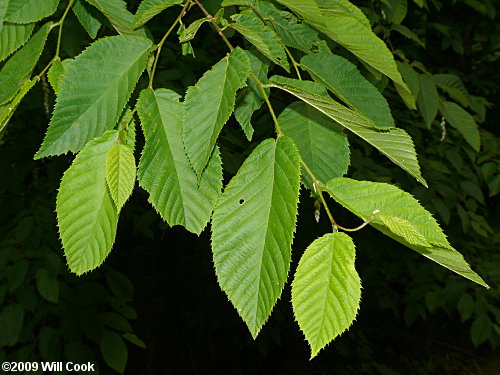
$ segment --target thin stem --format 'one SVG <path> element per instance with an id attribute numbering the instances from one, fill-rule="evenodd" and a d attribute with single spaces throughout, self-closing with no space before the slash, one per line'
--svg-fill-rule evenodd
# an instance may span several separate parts
<path id="1" fill-rule="evenodd" d="M 337 225 L 338 228 L 348 232 L 354 232 L 359 230 L 363 228 L 369 224 L 371 222 L 377 218 L 378 214 L 381 211 L 377 210 L 374 210 L 376 211 L 373 211 L 372 215 L 369 219 L 365 220 L 362 224 L 355 228 L 346 228 L 339 225 Z"/>
<path id="2" fill-rule="evenodd" d="M 174 22 L 164 35 L 158 44 L 158 45 L 155 58 L 153 64 L 151 72 L 150 77 L 148 88 L 152 88 L 154 76 L 156 71 L 157 66 L 162 47 L 167 38 L 174 29 L 176 25 L 180 22 L 186 11 L 191 2 L 191 0 L 187 0 L 178 16 Z"/>
<path id="3" fill-rule="evenodd" d="M 284 45 L 283 46 L 285 50 L 285 51 L 290 59 L 295 70 L 298 78 L 300 80 L 302 80 L 299 69 L 300 65 L 294 58 L 290 50 Z"/>
<path id="4" fill-rule="evenodd" d="M 231 52 L 234 48 L 227 38 L 224 34 L 220 27 L 215 20 L 211 14 L 207 11 L 199 0 L 193 0 L 198 6 L 205 15 L 208 18 L 223 40 L 228 47 Z"/>
<path id="5" fill-rule="evenodd" d="M 298 80 L 302 80 L 299 69 L 298 68 L 300 65 L 294 58 L 290 50 L 283 44 L 281 45 L 283 46 L 285 51 L 292 62 L 298 78 L 300 79 Z M 259 18 L 265 25 L 268 25 L 268 19 L 262 16 L 262 14 L 252 5 L 248 5 L 251 9 Z"/>
<path id="6" fill-rule="evenodd" d="M 69 0 L 68 6 L 66 8 L 61 18 L 57 24 L 55 24 L 59 26 L 57 43 L 55 56 L 59 58 L 60 47 L 62 35 L 62 30 L 65 19 L 75 0 Z"/>

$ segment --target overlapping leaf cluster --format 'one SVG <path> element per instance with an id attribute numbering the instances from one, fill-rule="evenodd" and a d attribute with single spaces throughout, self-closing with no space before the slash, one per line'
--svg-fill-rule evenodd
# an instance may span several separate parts
<path id="1" fill-rule="evenodd" d="M 462 106 L 473 103 L 457 76 L 418 74 L 407 61 L 397 62 L 388 47 L 374 32 L 366 15 L 347 0 L 279 0 L 279 5 L 267 1 L 225 0 L 221 5 L 232 8 L 233 15 L 225 20 L 222 9 L 213 18 L 199 2 L 142 0 L 134 16 L 122 0 L 71 0 L 56 26 L 61 28 L 70 7 L 89 36 L 94 39 L 104 22 L 119 34 L 99 38 L 76 57 L 59 61 L 59 33 L 56 54 L 47 67 L 49 80 L 58 97 L 46 135 L 35 159 L 71 152 L 78 154 L 62 179 L 56 206 L 60 234 L 69 268 L 80 275 L 101 265 L 113 246 L 120 211 L 132 192 L 136 181 L 148 194 L 151 205 L 170 226 L 179 225 L 199 235 L 210 221 L 215 269 L 220 285 L 255 338 L 280 297 L 288 278 L 301 183 L 325 204 L 334 231 L 316 240 L 304 251 L 292 283 L 292 300 L 295 316 L 312 349 L 312 356 L 352 324 L 360 305 L 361 283 L 355 268 L 355 245 L 333 218 L 322 195 L 327 194 L 373 227 L 449 269 L 480 284 L 487 286 L 449 243 L 435 219 L 411 196 L 393 185 L 345 179 L 350 162 L 349 136 L 360 137 L 425 186 L 411 136 L 396 125 L 379 83 L 391 80 L 409 109 L 418 107 L 427 126 L 431 126 L 438 111 L 477 151 L 481 145 L 476 124 Z M 44 6 L 10 0 L 0 11 L 0 58 L 4 58 L 26 43 L 0 69 L 0 132 L 25 94 L 41 76 L 31 76 L 52 26 L 49 22 L 38 28 L 34 23 L 56 11 L 58 0 L 44 2 Z M 204 22 L 210 22 L 231 50 L 182 95 L 166 88 L 152 89 L 162 43 L 179 22 L 179 54 Z M 233 113 L 250 141 L 253 136 L 252 116 L 264 103 L 272 115 L 277 139 L 265 139 L 253 150 L 223 190 L 223 170 L 217 142 L 222 130 Z M 169 7 L 181 13 L 157 46 L 147 30 L 147 22 Z M 134 115 L 136 111 L 146 140 L 136 168 Z M 288 93 L 293 99 L 280 114 L 273 112 L 272 98 L 277 89 Z M 186 11 L 205 11 L 204 16 L 185 29 L 181 19 Z M 391 21 L 399 25 L 405 14 L 395 5 L 388 8 Z M 147 68 L 150 87 L 140 90 L 136 85 Z M 237 32 L 230 43 L 220 25 Z M 441 100 L 436 87 L 460 103 Z M 320 33 L 329 39 L 321 41 Z"/>

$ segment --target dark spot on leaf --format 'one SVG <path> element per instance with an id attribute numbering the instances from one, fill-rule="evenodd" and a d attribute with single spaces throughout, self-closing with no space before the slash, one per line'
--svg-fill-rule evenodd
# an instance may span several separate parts
<path id="1" fill-rule="evenodd" d="M 239 202 L 240 206 L 241 205 L 246 201 L 244 199 L 240 199 Z"/>

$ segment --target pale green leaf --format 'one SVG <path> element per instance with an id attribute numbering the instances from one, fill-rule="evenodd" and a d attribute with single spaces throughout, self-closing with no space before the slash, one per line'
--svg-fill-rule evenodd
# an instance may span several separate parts
<path id="1" fill-rule="evenodd" d="M 346 178 L 336 178 L 329 181 L 326 186 L 329 193 L 340 204 L 364 220 L 370 219 L 374 211 L 379 210 L 380 214 L 398 217 L 409 222 L 432 246 L 420 246 L 412 244 L 402 237 L 391 231 L 378 218 L 369 224 L 383 233 L 443 266 L 483 286 L 487 286 L 484 282 L 470 267 L 459 252 L 451 247 L 439 225 L 429 212 L 410 194 L 390 184 L 354 180 Z"/>
<path id="2" fill-rule="evenodd" d="M 437 87 L 443 90 L 449 94 L 451 98 L 457 101 L 461 104 L 466 107 L 470 107 L 472 103 L 471 104 L 471 99 L 469 94 L 461 79 L 457 76 L 452 74 L 436 74 L 431 77 Z"/>
<path id="3" fill-rule="evenodd" d="M 133 150 L 130 146 L 123 144 L 115 144 L 109 150 L 106 159 L 106 181 L 112 198 L 119 212 L 132 193 L 135 182 L 136 174 L 136 168 Z"/>
<path id="4" fill-rule="evenodd" d="M 132 27 L 137 28 L 143 25 L 147 22 L 152 18 L 160 13 L 167 8 L 178 4 L 182 4 L 183 0 L 143 0 L 139 6 L 135 15 Z"/>
<path id="5" fill-rule="evenodd" d="M 19 50 L 5 63 L 0 71 L 0 104 L 5 103 L 14 97 L 24 82 L 24 79 L 28 78 L 35 66 L 42 52 L 51 24 L 47 23 L 38 30 L 23 47 Z"/>
<path id="6" fill-rule="evenodd" d="M 185 115 L 183 119 L 183 136 L 188 157 L 193 168 L 199 178 L 211 155 L 219 134 L 222 128 L 229 118 L 234 109 L 236 91 L 244 86 L 250 71 L 250 64 L 249 59 L 245 51 L 236 47 L 230 54 L 214 65 L 210 71 L 206 72 L 194 86 L 188 88 L 185 98 Z"/>
<path id="7" fill-rule="evenodd" d="M 478 127 L 472 116 L 464 109 L 455 103 L 451 102 L 442 102 L 440 108 L 440 112 L 449 123 L 460 132 L 467 142 L 478 152 L 480 148 L 480 136 Z"/>
<path id="8" fill-rule="evenodd" d="M 179 102 L 179 96 L 172 91 L 164 89 L 152 90 L 148 89 L 141 92 L 137 106 L 139 115 L 146 139 L 146 143 L 140 160 L 138 176 L 140 185 L 150 194 L 149 200 L 162 217 L 170 226 L 183 225 L 189 231 L 200 234 L 209 220 L 213 209 L 221 191 L 222 185 L 222 172 L 221 161 L 218 149 L 213 150 L 208 163 L 199 180 L 192 168 L 185 153 L 181 127 L 184 104 Z"/>
<path id="9" fill-rule="evenodd" d="M 23 24 L 38 21 L 53 14 L 56 10 L 59 2 L 59 0 L 6 0 L 7 4 L 6 12 L 4 18 L 5 21 Z"/>
<path id="10" fill-rule="evenodd" d="M 74 60 L 68 67 L 64 75 L 52 118 L 41 148 L 35 155 L 35 159 L 64 153 L 69 150 L 75 152 L 80 151 L 88 141 L 101 135 L 115 125 L 128 99 L 145 67 L 147 58 L 151 47 L 151 40 L 136 36 L 114 36 L 99 39 L 78 56 Z"/>
<path id="11" fill-rule="evenodd" d="M 363 12 L 357 7 L 347 0 L 316 0 L 316 2 L 321 9 L 324 15 L 334 14 L 352 17 L 362 24 L 364 26 L 371 29 L 371 24 Z"/>
<path id="12" fill-rule="evenodd" d="M 92 39 L 95 39 L 99 30 L 102 25 L 102 23 L 96 10 L 91 6 L 83 0 L 76 0 L 72 7 L 72 10 L 80 23 L 85 30 Z"/>
<path id="13" fill-rule="evenodd" d="M 261 52 L 265 56 L 277 65 L 281 65 L 288 73 L 290 70 L 286 53 L 277 35 L 271 28 L 266 25 L 254 14 L 237 14 L 230 17 L 237 23 L 230 24 L 230 26 L 241 34 Z"/>
<path id="14" fill-rule="evenodd" d="M 181 34 L 179 36 L 179 42 L 182 43 L 188 42 L 194 38 L 198 30 L 204 22 L 208 22 L 211 20 L 207 17 L 204 17 L 193 22 L 186 28 L 182 30 Z"/>
<path id="15" fill-rule="evenodd" d="M 72 164 L 63 175 L 56 202 L 56 208 L 59 230 L 67 262 L 71 271 L 78 275 L 92 270 L 102 264 L 111 250 L 115 237 L 118 218 L 118 212 L 106 184 L 106 157 L 111 146 L 117 142 L 118 131 L 108 131 L 101 137 L 90 141 L 81 152 L 77 155 Z"/>
<path id="16" fill-rule="evenodd" d="M 314 80 L 324 85 L 346 104 L 363 114 L 370 119 L 377 128 L 390 128 L 395 126 L 387 101 L 375 87 L 361 75 L 356 66 L 346 59 L 327 52 L 305 55 L 301 60 L 301 64 L 311 75 Z"/>
<path id="17" fill-rule="evenodd" d="M 308 24 L 302 23 L 290 12 L 282 11 L 276 9 L 273 4 L 266 2 L 258 2 L 256 6 L 260 14 L 262 14 L 265 19 L 270 21 L 275 31 L 283 43 L 287 46 L 295 48 L 304 52 L 305 53 L 310 53 L 317 49 L 317 46 L 319 39 L 317 32 L 310 26 Z"/>
<path id="18" fill-rule="evenodd" d="M 338 11 L 325 9 L 321 9 L 319 5 L 322 1 L 315 2 L 315 0 L 278 0 L 278 2 L 286 6 L 290 9 L 304 18 L 304 20 L 344 47 L 355 55 L 361 60 L 393 80 L 396 84 L 407 90 L 407 89 L 396 66 L 393 56 L 383 41 L 376 36 L 358 12 L 358 17 L 344 5 L 345 11 Z M 337 3 L 349 3 L 346 1 L 338 1 Z"/>
<path id="19" fill-rule="evenodd" d="M 114 370 L 121 374 L 124 373 L 128 358 L 128 351 L 126 346 L 121 336 L 117 333 L 113 331 L 108 330 L 104 330 L 101 337 L 100 346 L 100 350 L 105 363 Z"/>
<path id="20" fill-rule="evenodd" d="M 437 113 L 439 106 L 439 96 L 436 88 L 432 80 L 429 76 L 423 74 L 419 74 L 419 93 L 417 99 L 417 105 L 424 119 L 426 125 L 429 129 Z"/>
<path id="21" fill-rule="evenodd" d="M 349 153 L 349 146 L 347 138 L 342 129 L 336 122 L 317 110 L 303 102 L 294 102 L 284 109 L 279 116 L 278 119 L 281 129 L 284 133 L 295 141 L 302 159 L 320 182 L 325 183 L 335 177 L 343 176 L 347 171 L 350 162 Z M 308 173 L 303 170 L 303 178 L 308 188 L 313 189 L 312 180 Z"/>
<path id="22" fill-rule="evenodd" d="M 0 105 L 0 139 L 5 129 L 13 114 L 23 98 L 28 92 L 39 80 L 35 79 L 33 80 L 25 80 L 23 84 L 14 98 L 9 102 L 4 105 Z"/>
<path id="23" fill-rule="evenodd" d="M 244 87 L 238 94 L 236 101 L 236 106 L 234 112 L 235 117 L 241 126 L 248 140 L 251 141 L 254 130 L 251 121 L 252 114 L 262 106 L 264 99 L 260 88 L 253 77 L 249 77 L 247 83 L 247 87 Z M 252 72 L 263 84 L 267 83 L 267 76 L 269 68 L 269 60 L 265 59 L 259 52 L 247 51 L 247 54 L 249 58 Z M 265 89 L 268 96 L 269 94 L 269 89 Z"/>
<path id="24" fill-rule="evenodd" d="M 134 15 L 128 11 L 126 2 L 123 0 L 85 0 L 95 7 L 107 18 L 118 33 L 124 35 L 139 35 L 146 36 L 143 30 L 134 30 L 133 24 L 134 22 Z"/>
<path id="25" fill-rule="evenodd" d="M 361 296 L 361 280 L 355 268 L 355 247 L 353 241 L 347 234 L 338 232 L 325 235 L 317 239 L 306 249 L 299 262 L 292 285 L 292 304 L 295 317 L 311 348 L 311 358 L 315 357 L 320 350 L 350 327 L 356 316 L 359 308 Z"/>
<path id="26" fill-rule="evenodd" d="M 216 206 L 212 221 L 212 246 L 217 277 L 221 288 L 227 295 L 255 338 L 266 321 L 282 291 L 289 269 L 291 254 L 291 245 L 296 221 L 298 197 L 300 182 L 300 157 L 292 139 L 280 136 L 277 141 L 270 139 L 263 141 L 244 162 L 237 173 L 230 181 Z"/>
<path id="27" fill-rule="evenodd" d="M 303 85 L 308 81 L 299 81 L 291 79 L 284 79 L 284 77 L 275 76 L 270 79 L 270 85 L 288 92 L 310 105 L 345 127 L 376 148 L 393 162 L 402 168 L 424 185 L 427 186 L 425 181 L 421 175 L 420 169 L 412 139 L 404 130 L 396 128 L 385 131 L 380 131 L 371 127 L 371 121 L 356 112 L 352 111 L 329 98 L 313 93 L 309 89 Z M 313 82 L 307 82 L 309 86 Z"/>
<path id="28" fill-rule="evenodd" d="M 34 23 L 24 24 L 17 24 L 4 22 L 2 25 L 0 20 L 0 61 L 2 61 L 20 47 L 28 40 L 32 33 L 35 25 Z"/>
<path id="29" fill-rule="evenodd" d="M 405 240 L 414 245 L 425 246 L 432 246 L 425 238 L 415 227 L 412 223 L 405 219 L 395 216 L 388 215 L 382 214 L 378 214 L 378 216 L 381 220 L 384 225 L 392 232 L 397 235 L 404 238 Z"/>
<path id="30" fill-rule="evenodd" d="M 60 91 L 62 80 L 67 68 L 74 60 L 72 59 L 65 59 L 64 61 L 56 60 L 53 62 L 50 68 L 47 73 L 47 77 L 56 95 L 58 95 Z"/>

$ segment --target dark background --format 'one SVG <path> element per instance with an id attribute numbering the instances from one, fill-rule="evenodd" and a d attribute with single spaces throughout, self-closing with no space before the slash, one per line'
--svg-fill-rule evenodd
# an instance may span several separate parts
<path id="1" fill-rule="evenodd" d="M 50 117 L 46 109 L 53 107 L 54 95 L 47 83 L 37 86 L 24 100 L 0 142 L 0 361 L 94 361 L 102 374 L 115 373 L 105 363 L 101 339 L 103 331 L 133 333 L 147 345 L 144 349 L 127 341 L 128 362 L 126 374 L 500 374 L 500 311 L 499 192 L 498 111 L 499 33 L 494 11 L 497 2 L 484 2 L 485 10 L 472 1 L 432 1 L 427 9 L 419 9 L 411 0 L 404 24 L 427 42 L 425 50 L 393 31 L 383 19 L 374 19 L 376 31 L 413 61 L 421 61 L 431 73 L 453 73 L 461 77 L 471 94 L 483 97 L 489 110 L 481 125 L 482 151 L 476 155 L 453 128 L 442 142 L 439 120 L 427 131 L 419 114 L 407 110 L 391 86 L 385 90 L 396 122 L 413 136 L 429 189 L 424 188 L 368 146 L 351 137 L 352 163 L 348 175 L 355 178 L 396 183 L 416 196 L 438 219 L 452 243 L 491 287 L 488 291 L 437 265 L 370 228 L 352 234 L 357 247 L 356 265 L 363 284 L 361 310 L 352 327 L 309 362 L 309 348 L 291 312 L 289 284 L 255 342 L 216 281 L 211 253 L 209 227 L 198 238 L 179 227 L 168 228 L 150 206 L 145 192 L 138 187 L 122 212 L 115 245 L 103 267 L 79 278 L 68 272 L 58 237 L 55 216 L 55 198 L 61 175 L 71 162 L 71 155 L 33 162 L 32 158 L 40 144 Z M 166 44 L 159 67 L 157 87 L 167 87 L 182 92 L 226 53 L 209 25 L 204 25 L 192 45 L 196 55 L 179 57 L 180 49 L 173 38 Z M 245 141 L 233 117 L 225 127 L 220 140 L 227 181 L 259 141 L 273 135 L 269 115 L 262 110 L 253 116 L 257 135 L 251 144 Z M 297 230 L 293 246 L 292 275 L 303 251 L 314 239 L 331 230 L 323 212 L 319 223 L 314 222 L 314 203 L 307 190 L 302 187 Z M 72 57 L 91 42 L 72 15 L 64 27 L 63 52 Z M 158 39 L 176 15 L 168 11 L 166 16 L 147 25 Z M 331 201 L 338 222 L 345 226 L 357 226 L 359 221 Z M 356 1 L 368 13 L 381 14 L 379 1 Z M 272 99 L 278 111 L 291 101 L 291 97 L 273 92 Z M 186 25 L 203 15 L 194 8 L 185 19 Z M 123 346 L 115 346 L 115 359 L 123 355 Z M 470 181 L 477 189 L 463 189 L 463 181 Z M 217 9 L 215 1 L 206 1 L 207 8 Z M 113 33 L 104 27 L 100 34 Z M 244 43 L 235 35 L 234 43 Z M 55 40 L 49 39 L 48 51 Z M 147 83 L 139 82 L 138 90 Z M 143 141 L 139 134 L 139 150 Z"/>

